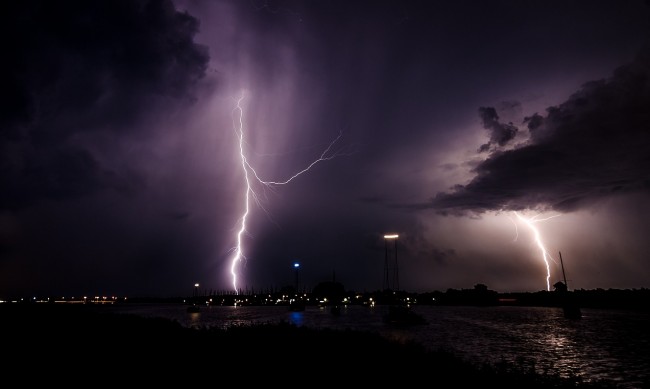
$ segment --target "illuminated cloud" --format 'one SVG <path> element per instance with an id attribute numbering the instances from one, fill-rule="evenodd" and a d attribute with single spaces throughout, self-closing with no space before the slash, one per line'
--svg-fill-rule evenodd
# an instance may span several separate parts
<path id="1" fill-rule="evenodd" d="M 479 112 L 484 128 L 490 131 L 490 139 L 488 143 L 484 144 L 479 148 L 479 152 L 489 151 L 490 147 L 500 146 L 504 146 L 512 140 L 516 135 L 519 129 L 511 123 L 507 123 L 507 124 L 499 122 L 499 116 L 498 116 L 495 108 L 491 107 L 480 107 Z"/>
<path id="2" fill-rule="evenodd" d="M 564 103 L 549 107 L 544 114 L 534 114 L 524 120 L 531 134 L 528 142 L 511 150 L 495 150 L 474 169 L 475 176 L 468 184 L 455 186 L 451 191 L 438 193 L 426 207 L 450 213 L 469 211 L 480 213 L 493 210 L 550 209 L 563 212 L 574 211 L 616 195 L 636 192 L 647 193 L 650 188 L 650 132 L 650 117 L 647 112 L 650 101 L 650 52 L 647 47 L 629 64 L 619 67 L 610 78 L 586 83 Z M 494 109 L 482 107 L 480 113 L 485 127 L 492 130 L 490 142 L 482 147 L 482 151 L 492 144 L 504 145 L 516 131 L 510 124 L 500 123 Z"/>

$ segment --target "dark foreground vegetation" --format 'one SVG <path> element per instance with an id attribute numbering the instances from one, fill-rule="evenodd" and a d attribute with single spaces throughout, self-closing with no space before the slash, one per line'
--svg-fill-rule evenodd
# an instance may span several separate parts
<path id="1" fill-rule="evenodd" d="M 313 329 L 284 323 L 235 326 L 228 329 L 191 329 L 171 320 L 112 313 L 84 305 L 22 304 L 0 304 L 0 331 L 3 347 L 2 371 L 5 379 L 18 378 L 21 386 L 37 384 L 95 387 L 130 387 L 160 385 L 166 387 L 198 385 L 245 387 L 277 387 L 277 384 L 321 388 L 335 385 L 339 387 L 410 386 L 437 388 L 453 387 L 544 388 L 602 388 L 615 386 L 583 382 L 579 377 L 567 379 L 533 373 L 513 365 L 479 366 L 462 360 L 444 351 L 427 351 L 418 344 L 397 342 L 373 333 L 348 330 Z"/>

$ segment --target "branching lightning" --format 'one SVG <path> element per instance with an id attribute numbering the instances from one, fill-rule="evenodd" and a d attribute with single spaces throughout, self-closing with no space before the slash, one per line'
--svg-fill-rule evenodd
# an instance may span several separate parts
<path id="1" fill-rule="evenodd" d="M 246 258 L 243 249 L 243 237 L 247 230 L 246 224 L 251 210 L 251 197 L 259 207 L 266 211 L 260 202 L 258 194 L 253 188 L 253 182 L 255 181 L 267 188 L 271 188 L 275 186 L 287 184 L 302 174 L 307 172 L 313 167 L 320 162 L 326 161 L 342 155 L 348 155 L 352 153 L 341 150 L 334 152 L 331 151 L 334 144 L 338 142 L 342 135 L 341 133 L 335 138 L 321 154 L 320 157 L 309 164 L 304 168 L 283 181 L 275 181 L 265 180 L 260 177 L 248 160 L 245 148 L 244 120 L 243 108 L 241 104 L 244 99 L 243 95 L 242 97 L 236 99 L 236 105 L 232 112 L 233 126 L 234 130 L 237 135 L 239 143 L 239 154 L 246 187 L 244 191 L 244 211 L 240 219 L 240 227 L 237 233 L 237 243 L 234 249 L 234 256 L 231 261 L 230 272 L 232 276 L 232 285 L 236 293 L 238 293 L 238 276 L 237 269 L 240 262 Z"/>
<path id="2" fill-rule="evenodd" d="M 535 242 L 541 252 L 542 258 L 545 264 L 546 268 L 547 274 L 546 278 L 547 290 L 550 291 L 550 269 L 549 258 L 555 262 L 555 260 L 549 253 L 546 249 L 540 232 L 538 228 L 534 224 L 539 222 L 546 221 L 553 218 L 560 216 L 561 215 L 554 215 L 549 217 L 543 218 L 539 218 L 540 215 L 538 214 L 530 218 L 526 218 L 515 211 L 514 213 L 518 219 L 531 229 L 533 233 Z M 515 240 L 517 240 L 518 234 L 517 229 L 516 235 Z"/>

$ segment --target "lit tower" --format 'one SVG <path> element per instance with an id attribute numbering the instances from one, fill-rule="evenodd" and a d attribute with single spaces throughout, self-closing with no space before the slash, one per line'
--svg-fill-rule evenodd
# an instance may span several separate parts
<path id="1" fill-rule="evenodd" d="M 299 262 L 295 262 L 293 265 L 293 266 L 295 270 L 295 292 L 297 296 L 299 292 L 300 279 L 299 274 L 300 265 Z"/>
<path id="2" fill-rule="evenodd" d="M 393 290 L 399 290 L 398 262 L 397 259 L 397 242 L 398 234 L 384 234 L 385 248 L 385 256 L 384 279 L 384 283 L 383 287 L 385 291 L 391 289 L 391 280 L 392 282 Z M 394 243 L 394 261 L 391 267 L 389 256 L 389 246 L 388 241 L 393 239 Z M 390 279 L 392 274 L 392 280 Z"/>

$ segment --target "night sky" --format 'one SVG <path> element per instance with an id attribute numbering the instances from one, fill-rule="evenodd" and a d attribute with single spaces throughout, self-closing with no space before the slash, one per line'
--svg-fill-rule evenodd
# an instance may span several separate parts
<path id="1" fill-rule="evenodd" d="M 294 283 L 293 262 L 301 262 L 300 280 L 306 289 L 334 278 L 349 290 L 372 291 L 382 289 L 386 233 L 396 233 L 400 288 L 416 292 L 469 288 L 480 283 L 502 293 L 547 290 L 546 265 L 531 229 L 515 215 L 533 218 L 549 255 L 550 284 L 563 279 L 558 255 L 561 251 L 570 289 L 650 287 L 650 6 L 643 1 L 248 1 L 46 0 L 3 2 L 0 27 L 0 299 L 26 295 L 91 295 L 166 296 L 189 295 L 197 281 L 203 289 L 234 290 L 230 269 L 245 206 L 246 183 L 239 146 L 238 113 L 242 113 L 243 148 L 253 191 L 241 245 L 245 258 L 235 266 L 239 289 L 279 288 Z M 252 168 L 263 181 L 284 181 L 316 161 L 335 139 L 326 158 L 285 185 L 265 186 L 256 181 Z"/>

